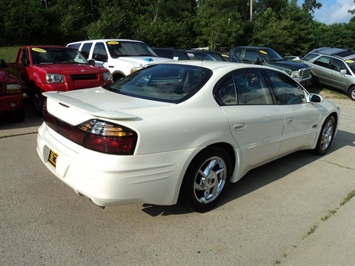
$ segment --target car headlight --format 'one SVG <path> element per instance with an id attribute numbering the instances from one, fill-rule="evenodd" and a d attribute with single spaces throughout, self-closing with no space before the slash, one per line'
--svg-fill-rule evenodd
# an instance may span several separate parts
<path id="1" fill-rule="evenodd" d="M 110 72 L 104 72 L 103 75 L 104 81 L 109 81 L 113 80 L 113 78 Z"/>
<path id="2" fill-rule="evenodd" d="M 6 84 L 6 93 L 17 93 L 21 92 L 21 86 L 18 84 Z"/>
<path id="3" fill-rule="evenodd" d="M 299 70 L 297 71 L 293 71 L 291 75 L 292 78 L 300 78 L 301 76 L 300 75 L 300 71 Z"/>
<path id="4" fill-rule="evenodd" d="M 135 67 L 131 68 L 130 73 L 132 74 L 134 72 L 139 70 L 143 68 L 143 66 L 139 66 L 141 67 Z"/>
<path id="5" fill-rule="evenodd" d="M 64 79 L 63 75 L 57 74 L 46 74 L 46 82 L 49 83 L 64 83 Z"/>

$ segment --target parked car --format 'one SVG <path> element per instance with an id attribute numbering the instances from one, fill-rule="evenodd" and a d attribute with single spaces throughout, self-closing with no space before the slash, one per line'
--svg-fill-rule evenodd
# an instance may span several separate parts
<path id="1" fill-rule="evenodd" d="M 282 70 L 288 74 L 297 81 L 303 85 L 306 86 L 310 85 L 312 80 L 310 68 L 306 64 L 302 63 L 294 62 L 286 60 L 279 55 L 276 51 L 271 48 L 267 47 L 238 46 L 231 49 L 230 53 L 234 55 L 240 59 L 243 63 L 256 64 L 260 64 L 273 67 Z"/>
<path id="2" fill-rule="evenodd" d="M 237 57 L 232 54 L 219 52 L 215 51 L 203 50 L 187 50 L 188 56 L 189 56 L 191 60 L 214 61 L 222 61 L 239 63 L 241 62 Z"/>
<path id="3" fill-rule="evenodd" d="M 42 162 L 53 174 L 79 194 L 90 198 L 93 203 L 102 206 L 131 202 L 141 202 L 159 205 L 174 205 L 180 196 L 190 207 L 199 212 L 205 212 L 215 207 L 230 182 L 237 182 L 251 169 L 296 151 L 309 149 L 319 154 L 327 153 L 336 133 L 340 109 L 333 103 L 315 94 L 311 94 L 286 73 L 270 67 L 226 62 L 196 61 L 191 60 L 157 64 L 142 69 L 108 86 L 68 92 L 47 92 L 43 123 L 38 130 L 37 151 Z"/>
<path id="4" fill-rule="evenodd" d="M 172 61 L 166 58 L 156 56 L 158 55 L 143 41 L 123 39 L 99 39 L 97 40 L 89 40 L 74 42 L 67 44 L 68 47 L 76 48 L 83 53 L 86 58 L 95 60 L 96 65 L 103 66 L 111 72 L 114 81 L 118 80 L 143 67 L 160 62 Z"/>
<path id="5" fill-rule="evenodd" d="M 162 57 L 171 59 L 176 60 L 190 60 L 190 58 L 188 55 L 187 51 L 183 49 L 167 48 L 152 48 L 155 53 L 160 57 Z"/>
<path id="6" fill-rule="evenodd" d="M 300 56 L 284 56 L 284 59 L 288 61 L 297 62 L 302 62 L 302 57 Z"/>
<path id="7" fill-rule="evenodd" d="M 4 60 L 0 59 L 0 115 L 6 115 L 11 121 L 16 122 L 23 122 L 25 118 L 25 113 L 23 99 L 23 93 L 19 81 L 14 77 L 4 70 L 6 64 Z"/>
<path id="8" fill-rule="evenodd" d="M 62 46 L 45 46 L 24 46 L 19 48 L 17 54 L 15 63 L 7 63 L 6 70 L 18 79 L 25 93 L 32 98 L 33 105 L 36 113 L 41 116 L 44 99 L 42 93 L 48 91 L 65 91 L 106 85 L 112 83 L 112 77 L 109 71 L 102 67 L 95 67 L 93 62 L 88 62 L 83 55 L 75 49 L 69 48 Z"/>
<path id="9" fill-rule="evenodd" d="M 338 48 L 323 47 L 311 51 L 303 58 L 303 62 L 308 65 L 311 69 L 312 74 L 314 83 L 320 83 L 332 87 L 341 91 L 348 95 L 355 102 L 355 51 Z"/>

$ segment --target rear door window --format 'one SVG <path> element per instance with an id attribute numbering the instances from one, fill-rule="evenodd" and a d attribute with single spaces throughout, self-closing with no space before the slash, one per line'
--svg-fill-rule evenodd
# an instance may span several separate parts
<path id="1" fill-rule="evenodd" d="M 92 43 L 91 42 L 89 43 L 84 43 L 82 48 L 81 51 L 81 52 L 86 58 L 87 59 L 89 58 L 91 47 L 92 47 Z"/>

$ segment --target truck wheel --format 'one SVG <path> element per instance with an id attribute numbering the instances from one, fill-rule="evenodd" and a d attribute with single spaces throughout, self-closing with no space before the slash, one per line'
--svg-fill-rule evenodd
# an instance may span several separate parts
<path id="1" fill-rule="evenodd" d="M 114 82 L 119 80 L 123 78 L 125 76 L 121 74 L 114 74 L 113 76 L 113 80 Z"/>
<path id="2" fill-rule="evenodd" d="M 32 99 L 35 113 L 39 116 L 42 116 L 43 114 L 43 101 L 42 97 L 41 92 L 39 89 L 35 89 L 35 90 L 32 96 Z"/>

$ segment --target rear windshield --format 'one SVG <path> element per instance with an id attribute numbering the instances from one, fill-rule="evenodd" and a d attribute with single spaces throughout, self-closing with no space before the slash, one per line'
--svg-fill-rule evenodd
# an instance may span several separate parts
<path id="1" fill-rule="evenodd" d="M 208 69 L 201 67 L 185 65 L 163 64 L 159 64 L 144 68 L 106 87 L 105 88 L 111 91 L 130 96 L 135 97 L 165 102 L 178 103 L 188 99 L 198 91 L 199 91 L 212 75 L 212 71 Z"/>

